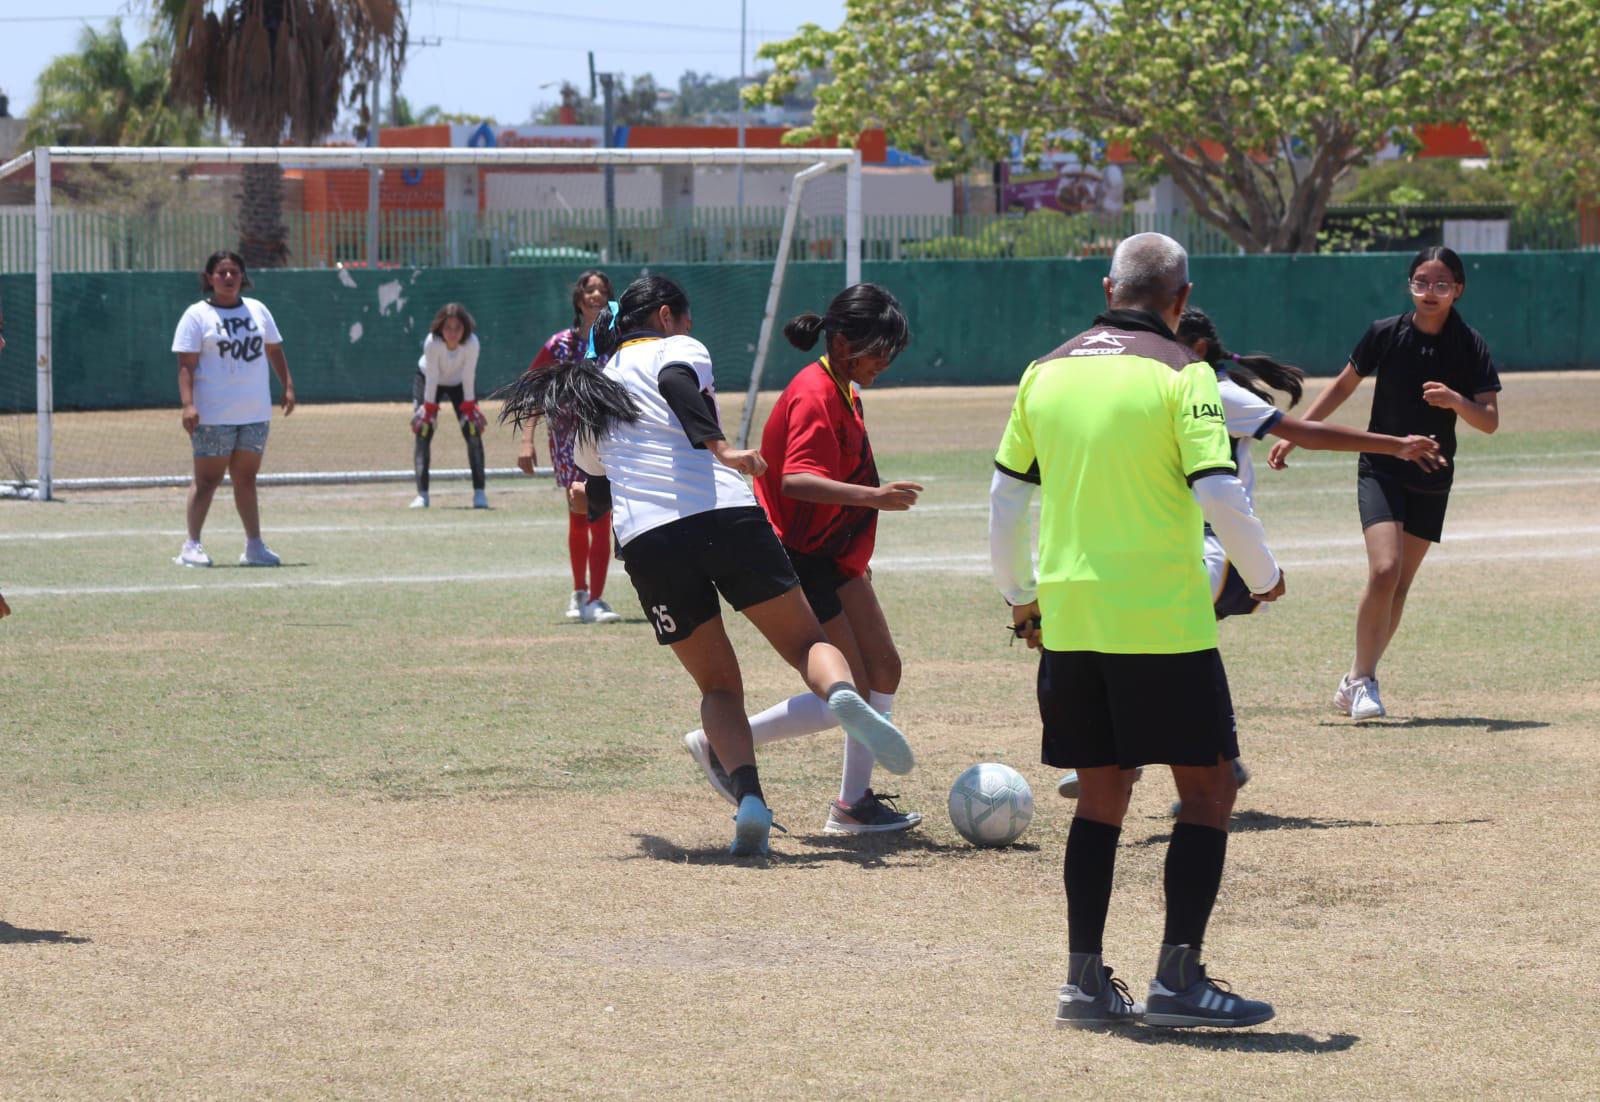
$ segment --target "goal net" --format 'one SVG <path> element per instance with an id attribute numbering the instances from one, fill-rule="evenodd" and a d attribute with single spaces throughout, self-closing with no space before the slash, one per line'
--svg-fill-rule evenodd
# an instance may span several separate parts
<path id="1" fill-rule="evenodd" d="M 741 416 L 734 395 L 782 385 L 806 360 L 780 337 L 783 319 L 806 310 L 820 311 L 838 289 L 860 279 L 860 159 L 856 151 L 839 149 L 301 148 L 54 148 L 34 150 L 0 167 L 0 319 L 8 345 L 0 355 L 0 494 L 49 497 L 64 490 L 185 483 L 193 462 L 180 422 L 172 335 L 183 310 L 202 297 L 199 273 L 211 252 L 239 248 L 240 169 L 265 164 L 281 168 L 287 267 L 251 270 L 248 294 L 268 306 L 282 334 L 300 408 L 286 419 L 276 404 L 262 479 L 281 483 L 411 479 L 410 409 L 422 342 L 439 307 L 459 301 L 473 314 L 481 347 L 475 390 L 481 398 L 518 376 L 552 334 L 573 324 L 572 291 L 580 272 L 599 268 L 619 292 L 645 271 L 667 275 L 683 286 L 691 301 L 694 333 L 711 351 L 726 416 Z M 490 476 L 516 474 L 517 434 L 494 423 L 485 440 Z M 443 431 L 433 444 L 433 479 L 465 477 L 465 452 Z M 549 462 L 543 430 L 536 441 L 540 464 Z M 376 174 L 376 216 L 368 200 Z"/>

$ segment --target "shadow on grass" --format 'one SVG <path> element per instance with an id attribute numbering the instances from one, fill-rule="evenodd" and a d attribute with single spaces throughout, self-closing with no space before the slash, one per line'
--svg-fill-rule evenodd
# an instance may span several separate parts
<path id="1" fill-rule="evenodd" d="M 1399 730 L 1405 729 L 1450 728 L 1480 728 L 1490 733 L 1546 728 L 1552 725 L 1546 721 L 1477 717 L 1413 717 L 1403 720 L 1368 720 L 1356 725 L 1357 729 L 1371 728 Z M 1324 727 L 1348 729 L 1351 724 L 1325 720 L 1319 725 Z"/>
<path id="2" fill-rule="evenodd" d="M 695 865 L 765 865 L 795 867 L 815 867 L 831 862 L 853 864 L 864 869 L 887 868 L 890 856 L 953 858 L 961 859 L 994 854 L 997 850 L 941 843 L 912 831 L 892 835 L 840 836 L 816 834 L 786 836 L 774 833 L 773 852 L 766 858 L 733 857 L 723 845 L 691 848 L 654 835 L 636 834 L 640 851 L 621 860 L 648 859 Z M 1031 853 L 1040 851 L 1037 845 L 1021 842 L 1006 849 Z M 912 859 L 895 862 L 898 867 L 916 867 L 926 862 Z"/>
<path id="3" fill-rule="evenodd" d="M 1333 1034 L 1323 1039 L 1304 1033 L 1285 1032 L 1200 1030 L 1194 1031 L 1153 1027 L 1136 1027 L 1123 1031 L 1123 1035 L 1140 1044 L 1153 1045 L 1173 1045 L 1215 1051 L 1233 1051 L 1306 1055 L 1349 1051 L 1360 1040 L 1359 1036 L 1345 1033 Z"/>
<path id="4" fill-rule="evenodd" d="M 1299 816 L 1282 816 L 1260 811 L 1247 810 L 1235 812 L 1228 831 L 1235 834 L 1262 831 L 1295 830 L 1381 829 L 1487 824 L 1494 821 L 1484 817 L 1427 821 L 1407 821 L 1387 822 Z M 1167 843 L 1170 839 L 1170 831 L 1128 843 L 1133 847 L 1145 847 Z"/>
<path id="5" fill-rule="evenodd" d="M 25 929 L 0 921 L 0 944 L 82 944 L 90 942 L 91 938 L 71 935 L 67 931 Z"/>

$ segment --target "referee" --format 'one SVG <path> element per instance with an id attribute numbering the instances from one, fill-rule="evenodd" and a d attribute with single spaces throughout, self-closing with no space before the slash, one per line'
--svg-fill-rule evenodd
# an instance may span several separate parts
<path id="1" fill-rule="evenodd" d="M 1284 592 L 1284 580 L 1236 473 L 1214 370 L 1177 342 L 1173 332 L 1190 295 L 1186 252 L 1174 239 L 1146 232 L 1121 242 L 1103 284 L 1108 307 L 1091 328 L 1034 362 L 1024 374 L 996 459 L 991 489 L 990 540 L 994 577 L 1012 609 L 1016 634 L 1042 653 L 1037 682 L 1045 764 L 1078 770 L 1082 790 L 1067 841 L 1064 868 L 1070 954 L 1068 982 L 1059 990 L 1058 1026 L 1142 1020 L 1160 1026 L 1249 1026 L 1273 1017 L 1271 1004 L 1240 997 L 1208 977 L 1199 957 L 1203 935 L 1219 889 L 1236 786 L 1229 762 L 1240 755 L 1202 550 L 1202 519 L 1211 525 L 1256 599 L 1272 601 Z M 1137 766 L 1171 765 L 1182 806 L 1165 862 L 1166 929 L 1146 1004 L 1136 1003 L 1100 958 L 1117 846 Z M 1042 496 L 1037 577 L 1030 548 L 1029 503 L 1036 485 Z"/>

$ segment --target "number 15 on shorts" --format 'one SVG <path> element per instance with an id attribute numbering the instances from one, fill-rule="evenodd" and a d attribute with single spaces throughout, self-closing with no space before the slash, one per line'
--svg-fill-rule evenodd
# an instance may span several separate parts
<path id="1" fill-rule="evenodd" d="M 676 630 L 676 624 L 666 605 L 656 605 L 651 607 L 650 612 L 655 624 L 658 635 L 665 636 L 673 634 Z"/>

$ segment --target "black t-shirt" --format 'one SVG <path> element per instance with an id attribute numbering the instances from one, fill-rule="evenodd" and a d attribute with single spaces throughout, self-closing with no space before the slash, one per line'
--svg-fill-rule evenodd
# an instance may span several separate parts
<path id="1" fill-rule="evenodd" d="M 1414 490 L 1448 492 L 1453 480 L 1457 414 L 1452 410 L 1431 406 L 1423 398 L 1423 383 L 1438 381 L 1467 398 L 1502 388 L 1493 360 L 1484 340 L 1452 310 L 1443 330 L 1435 336 L 1416 329 L 1411 313 L 1378 320 L 1368 328 L 1349 359 L 1361 377 L 1377 375 L 1368 431 L 1397 436 L 1416 434 L 1435 436 L 1449 465 L 1431 473 L 1412 462 L 1392 456 L 1362 453 L 1359 469 L 1393 479 Z"/>

